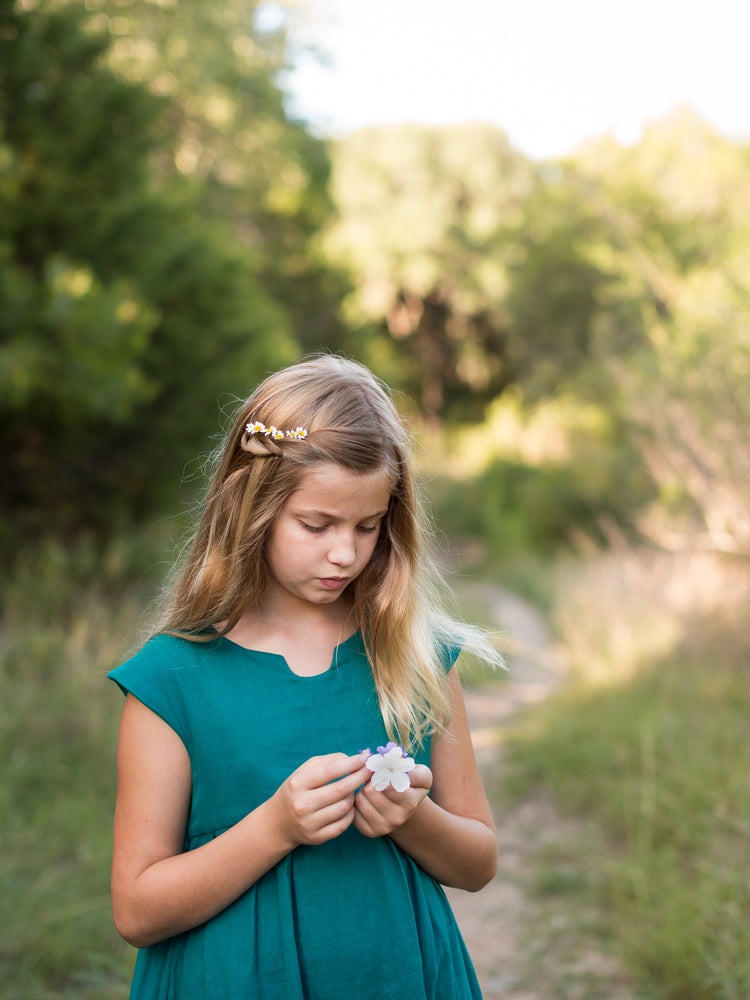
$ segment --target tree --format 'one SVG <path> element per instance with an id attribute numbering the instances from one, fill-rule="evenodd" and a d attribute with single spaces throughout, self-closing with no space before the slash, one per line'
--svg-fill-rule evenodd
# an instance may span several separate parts
<path id="1" fill-rule="evenodd" d="M 317 236 L 333 211 L 328 189 L 330 163 L 326 144 L 288 114 L 278 76 L 289 64 L 288 32 L 284 2 L 277 4 L 278 25 L 271 29 L 264 27 L 261 0 L 229 0 L 216 4 L 192 0 L 86 0 L 94 19 L 112 38 L 106 60 L 116 73 L 170 101 L 164 123 L 171 139 L 156 161 L 166 175 L 176 170 L 196 192 L 194 211 L 207 220 L 218 216 L 228 221 L 238 241 L 252 251 L 254 271 L 263 287 L 287 316 L 302 350 L 342 346 L 345 331 L 338 318 L 338 305 L 346 287 L 317 251 Z M 57 0 L 64 5 L 76 0 Z"/>
<path id="2" fill-rule="evenodd" d="M 681 109 L 647 129 L 640 144 L 626 150 L 608 143 L 584 153 L 578 167 L 601 192 L 617 235 L 610 248 L 610 259 L 619 276 L 619 287 L 644 334 L 637 352 L 613 370 L 611 402 L 619 407 L 658 490 L 660 503 L 651 510 L 643 528 L 660 544 L 671 546 L 697 545 L 730 552 L 750 553 L 750 490 L 748 486 L 750 409 L 750 239 L 745 218 L 750 192 L 750 163 L 746 150 L 724 138 L 689 110 Z"/>
<path id="3" fill-rule="evenodd" d="M 122 80 L 106 65 L 109 37 L 95 30 L 79 5 L 21 10 L 5 2 L 0 27 L 0 479 L 2 483 L 4 542 L 14 546 L 29 533 L 108 529 L 152 509 L 215 424 L 216 399 L 222 390 L 241 391 L 268 367 L 291 357 L 296 350 L 285 314 L 257 282 L 254 253 L 237 242 L 220 219 L 195 212 L 196 195 L 178 174 L 153 171 L 153 159 L 170 146 L 164 120 L 172 105 L 139 85 Z"/>
<path id="4" fill-rule="evenodd" d="M 434 425 L 447 415 L 474 416 L 509 380 L 508 319 L 504 301 L 521 208 L 533 182 L 534 168 L 522 155 L 513 151 L 503 133 L 491 125 L 469 124 L 435 129 L 405 125 L 389 129 L 366 129 L 348 136 L 333 148 L 333 194 L 339 216 L 324 238 L 327 252 L 336 266 L 348 267 L 355 288 L 345 305 L 345 314 L 354 327 L 372 325 L 378 332 L 368 348 L 379 366 L 390 367 L 394 380 L 416 395 L 428 420 Z"/>

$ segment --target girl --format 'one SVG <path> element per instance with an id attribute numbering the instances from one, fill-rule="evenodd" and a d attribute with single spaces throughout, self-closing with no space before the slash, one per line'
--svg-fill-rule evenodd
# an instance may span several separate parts
<path id="1" fill-rule="evenodd" d="M 243 405 L 225 441 L 192 548 L 164 599 L 156 633 L 137 655 L 109 674 L 127 695 L 120 730 L 112 882 L 113 911 L 118 932 L 139 951 L 131 995 L 138 1000 L 422 1000 L 480 998 L 475 974 L 440 883 L 478 891 L 496 871 L 496 840 L 492 817 L 480 783 L 454 663 L 462 644 L 497 662 L 495 650 L 477 631 L 448 622 L 437 609 L 425 564 L 423 535 L 404 429 L 387 394 L 365 367 L 327 355 L 303 362 L 270 376 Z M 381 753 L 358 752 L 381 744 Z"/>

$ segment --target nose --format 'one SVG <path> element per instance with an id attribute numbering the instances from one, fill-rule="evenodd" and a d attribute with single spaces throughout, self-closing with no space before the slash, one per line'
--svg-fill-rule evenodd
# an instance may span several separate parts
<path id="1" fill-rule="evenodd" d="M 351 566 L 356 560 L 356 539 L 353 532 L 346 530 L 336 531 L 333 537 L 331 543 L 328 553 L 328 559 L 331 564 L 336 566 L 345 567 Z"/>

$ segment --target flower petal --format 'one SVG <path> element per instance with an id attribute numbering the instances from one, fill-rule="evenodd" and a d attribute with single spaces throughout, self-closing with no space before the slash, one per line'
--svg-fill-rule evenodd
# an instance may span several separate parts
<path id="1" fill-rule="evenodd" d="M 401 793 L 405 792 L 410 786 L 410 782 L 408 776 L 404 771 L 391 775 L 390 784 L 397 792 Z"/>
<path id="2" fill-rule="evenodd" d="M 377 754 L 371 754 L 365 761 L 366 767 L 373 773 L 387 770 L 382 763 L 382 758 Z"/>
<path id="3" fill-rule="evenodd" d="M 371 782 L 376 791 L 383 792 L 392 781 L 391 775 L 386 771 L 374 772 Z"/>

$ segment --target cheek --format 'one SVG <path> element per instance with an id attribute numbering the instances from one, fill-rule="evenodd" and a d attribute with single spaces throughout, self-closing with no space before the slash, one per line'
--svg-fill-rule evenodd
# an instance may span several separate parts
<path id="1" fill-rule="evenodd" d="M 266 551 L 266 559 L 268 563 L 275 565 L 283 564 L 289 561 L 289 556 L 294 554 L 299 548 L 299 542 L 295 540 L 289 526 L 281 522 L 277 522 L 267 544 Z"/>
<path id="2" fill-rule="evenodd" d="M 368 536 L 367 540 L 360 550 L 364 565 L 366 565 L 371 561 L 377 544 L 377 540 L 371 540 Z"/>
<path id="3" fill-rule="evenodd" d="M 380 564 L 387 561 L 386 546 L 386 539 L 384 535 L 384 529 L 381 529 L 380 533 L 371 538 L 368 536 L 366 552 L 367 552 L 367 564 L 374 563 Z"/>

